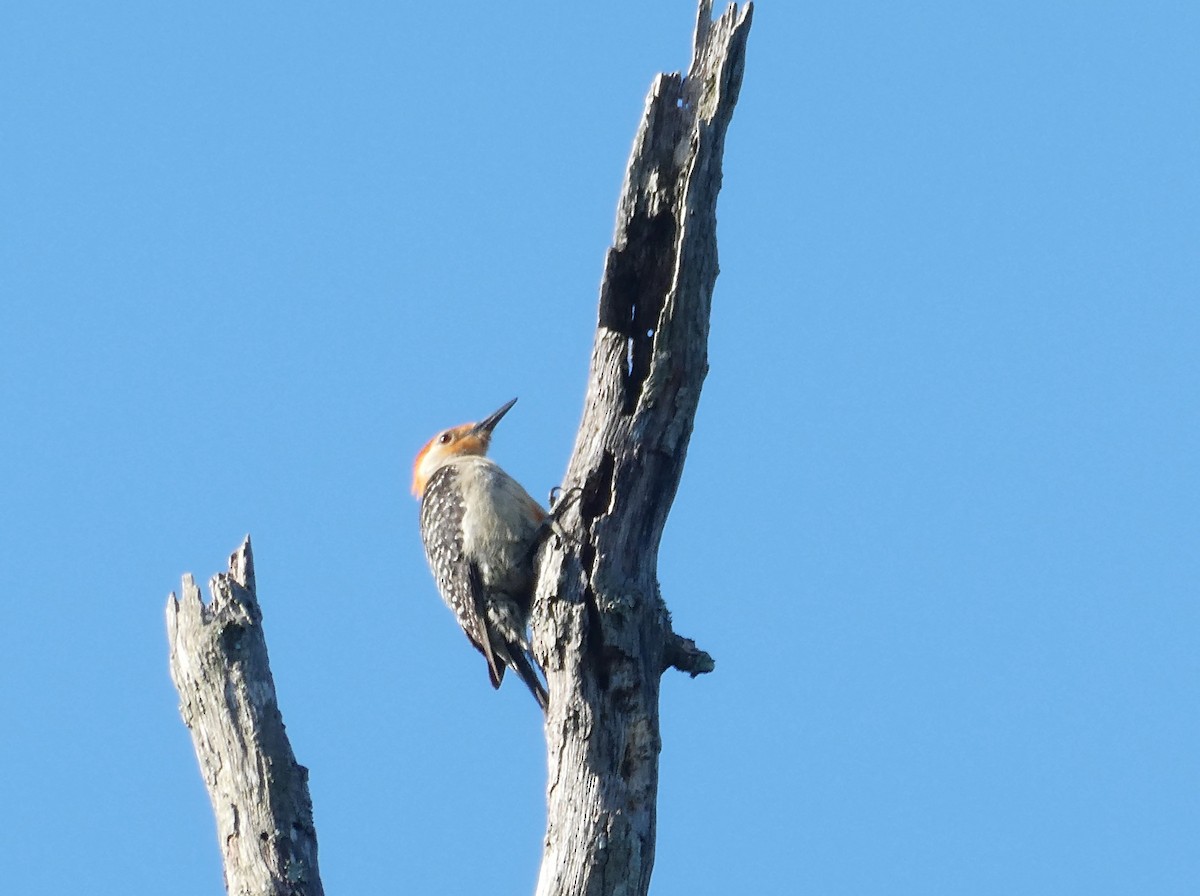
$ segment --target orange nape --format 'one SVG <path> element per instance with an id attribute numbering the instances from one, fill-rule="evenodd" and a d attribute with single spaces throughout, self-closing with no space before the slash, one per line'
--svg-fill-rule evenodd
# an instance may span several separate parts
<path id="1" fill-rule="evenodd" d="M 423 497 L 429 478 L 442 466 L 453 458 L 463 456 L 485 456 L 489 448 L 493 430 L 500 420 L 516 402 L 516 397 L 479 423 L 468 423 L 442 431 L 433 437 L 416 456 L 413 467 L 412 493 L 418 500 Z"/>

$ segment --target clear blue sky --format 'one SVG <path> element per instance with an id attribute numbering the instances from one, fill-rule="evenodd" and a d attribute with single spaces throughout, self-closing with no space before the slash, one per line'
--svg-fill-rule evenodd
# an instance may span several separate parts
<path id="1" fill-rule="evenodd" d="M 7 893 L 212 896 L 222 883 L 211 813 L 167 672 L 163 606 L 185 570 L 205 581 L 250 531 L 278 692 L 297 755 L 309 767 L 327 892 L 531 893 L 544 829 L 544 758 L 536 708 L 519 686 L 492 693 L 483 666 L 438 600 L 421 552 L 408 479 L 412 455 L 433 432 L 521 397 L 495 439 L 495 455 L 538 495 L 560 481 L 579 417 L 600 275 L 627 153 L 653 74 L 687 64 L 693 2 L 613 3 L 7 4 L 0 14 L 0 548 L 4 585 L 0 846 Z M 716 675 L 666 678 L 656 894 L 1194 894 L 1200 892 L 1200 115 L 1200 6 L 1194 2 L 762 3 L 757 6 L 744 87 L 727 146 L 709 376 L 659 572 L 678 627 L 717 657 Z"/>

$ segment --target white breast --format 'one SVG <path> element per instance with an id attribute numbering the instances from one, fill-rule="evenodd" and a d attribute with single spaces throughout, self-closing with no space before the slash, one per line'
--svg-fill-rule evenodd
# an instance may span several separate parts
<path id="1" fill-rule="evenodd" d="M 485 588 L 516 594 L 530 589 L 532 577 L 531 558 L 533 544 L 541 524 L 531 512 L 531 505 L 537 505 L 523 488 L 493 461 L 485 457 L 469 456 L 452 460 L 463 492 L 464 517 L 462 522 L 464 552 L 478 561 Z"/>

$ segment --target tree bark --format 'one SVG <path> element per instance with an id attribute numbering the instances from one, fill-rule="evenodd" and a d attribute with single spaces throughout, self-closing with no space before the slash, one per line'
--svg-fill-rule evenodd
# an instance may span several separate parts
<path id="1" fill-rule="evenodd" d="M 618 208 L 614 244 L 607 255 L 583 418 L 563 485 L 559 519 L 562 535 L 542 553 L 533 616 L 534 650 L 547 675 L 551 699 L 546 724 L 548 755 L 548 825 L 537 896 L 642 896 L 647 893 L 654 859 L 659 736 L 659 676 L 670 665 L 694 675 L 713 669 L 713 659 L 674 632 L 658 586 L 656 568 L 660 537 L 681 476 L 707 362 L 707 341 L 712 293 L 718 271 L 715 208 L 720 185 L 724 138 L 740 88 L 753 5 L 732 6 L 713 23 L 710 0 L 700 1 L 691 63 L 686 76 L 661 74 L 653 83 L 632 152 Z"/>
<path id="2" fill-rule="evenodd" d="M 284 729 L 269 663 L 256 594 L 251 547 L 248 536 L 230 559 L 229 572 L 215 576 L 210 583 L 212 603 L 204 605 L 194 579 L 188 574 L 182 581 L 182 600 L 171 594 L 166 608 L 171 675 L 181 700 L 180 712 L 191 734 L 216 817 L 218 836 L 223 856 L 226 891 L 231 896 L 324 896 L 317 863 L 317 847 L 306 769 L 297 763 Z"/>
<path id="3" fill-rule="evenodd" d="M 681 476 L 707 363 L 707 341 L 712 293 L 718 271 L 715 228 L 724 139 L 741 83 L 753 4 L 730 8 L 714 23 L 711 0 L 700 0 L 691 63 L 687 75 L 660 75 L 652 85 L 618 205 L 614 244 L 607 255 L 584 412 L 557 512 L 557 533 L 542 553 L 532 621 L 535 653 L 546 673 L 551 698 L 546 723 L 548 758 L 548 825 L 537 896 L 646 896 L 654 860 L 659 737 L 658 677 L 671 666 L 694 676 L 714 669 L 713 658 L 674 630 L 655 575 L 660 537 Z M 306 770 L 296 762 L 278 708 L 256 596 L 250 541 L 246 539 L 211 585 L 212 602 L 205 606 L 192 576 L 184 576 L 181 600 L 172 593 L 167 604 L 170 668 L 215 814 L 230 896 L 323 896 Z"/>

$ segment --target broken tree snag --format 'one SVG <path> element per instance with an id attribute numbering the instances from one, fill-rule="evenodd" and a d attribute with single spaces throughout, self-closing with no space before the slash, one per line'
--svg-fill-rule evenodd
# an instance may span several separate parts
<path id="1" fill-rule="evenodd" d="M 317 847 L 306 769 L 296 762 L 278 707 L 256 595 L 251 546 L 248 536 L 230 559 L 229 572 L 214 576 L 210 584 L 211 604 L 205 605 L 191 575 L 183 577 L 182 598 L 170 595 L 166 609 L 171 675 L 179 694 L 181 715 L 190 732 L 213 807 L 223 860 L 226 890 L 230 896 L 324 896 L 317 863 Z"/>
<path id="2" fill-rule="evenodd" d="M 537 896 L 645 896 L 654 860 L 659 734 L 658 693 L 662 670 L 673 666 L 694 676 L 713 669 L 713 658 L 674 632 L 657 584 L 656 563 L 662 531 L 679 482 L 707 364 L 707 343 L 711 298 L 717 273 L 716 216 L 724 138 L 740 88 L 753 6 L 731 7 L 715 22 L 711 18 L 711 0 L 700 2 L 691 64 L 686 75 L 660 75 L 653 82 L 634 144 L 617 212 L 614 243 L 606 258 L 584 413 L 562 489 L 580 496 L 563 507 L 560 522 L 567 535 L 542 553 L 533 615 L 534 649 L 549 678 L 550 704 L 546 722 L 548 754 L 548 826 Z"/>

